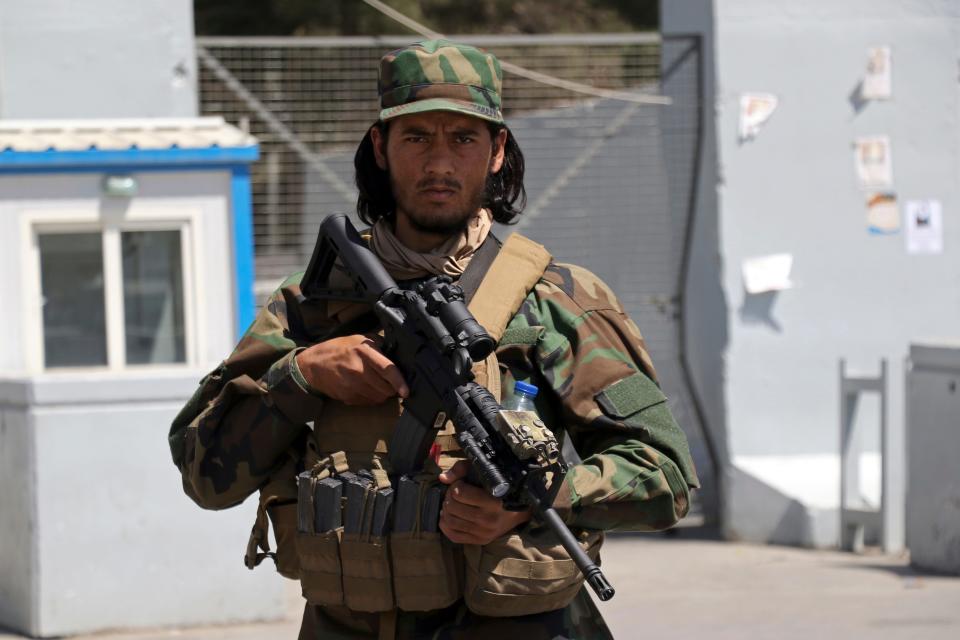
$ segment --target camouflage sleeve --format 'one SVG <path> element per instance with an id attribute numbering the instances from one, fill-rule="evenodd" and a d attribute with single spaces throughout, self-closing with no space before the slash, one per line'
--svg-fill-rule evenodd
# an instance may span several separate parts
<path id="1" fill-rule="evenodd" d="M 323 399 L 308 389 L 302 375 L 296 365 L 295 356 L 303 348 L 289 337 L 285 297 L 282 290 L 277 292 L 262 309 L 233 352 L 221 365 L 202 380 L 198 389 L 173 422 L 169 436 L 172 457 L 181 472 L 185 492 L 202 507 L 213 509 L 230 507 L 240 502 L 266 482 L 286 452 L 305 432 L 305 423 L 317 414 Z"/>
<path id="2" fill-rule="evenodd" d="M 670 527 L 686 514 L 689 504 L 689 488 L 699 486 L 685 437 L 670 413 L 640 333 L 609 288 L 590 272 L 571 265 L 552 265 L 506 330 L 502 344 L 512 340 L 529 343 L 527 365 L 507 375 L 529 376 L 545 388 L 536 403 L 547 423 L 566 431 L 581 456 L 582 463 L 572 467 L 554 505 L 569 525 L 606 530 L 656 530 Z"/>

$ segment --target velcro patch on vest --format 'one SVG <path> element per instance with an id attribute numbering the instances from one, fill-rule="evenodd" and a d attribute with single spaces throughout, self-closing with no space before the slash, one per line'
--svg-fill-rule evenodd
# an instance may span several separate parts
<path id="1" fill-rule="evenodd" d="M 596 395 L 596 400 L 606 414 L 616 418 L 625 418 L 637 413 L 654 405 L 664 402 L 667 398 L 656 384 L 642 373 L 636 372 L 612 384 Z"/>
<path id="2" fill-rule="evenodd" d="M 536 327 L 518 327 L 506 329 L 499 343 L 500 346 L 511 345 L 534 345 L 539 341 L 540 337 L 545 331 L 544 327 L 534 326 Z"/>

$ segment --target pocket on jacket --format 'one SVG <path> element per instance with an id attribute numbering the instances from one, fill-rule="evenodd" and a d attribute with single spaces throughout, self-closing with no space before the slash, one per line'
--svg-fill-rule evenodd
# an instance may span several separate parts
<path id="1" fill-rule="evenodd" d="M 476 614 L 497 617 L 526 615 L 559 609 L 569 604 L 583 585 L 584 578 L 574 562 L 548 529 L 541 529 L 522 533 L 511 533 L 483 546 L 464 545 L 465 567 L 465 587 L 464 596 L 467 607 Z M 603 535 L 600 531 L 581 531 L 577 537 L 580 544 L 594 562 L 598 561 Z"/>

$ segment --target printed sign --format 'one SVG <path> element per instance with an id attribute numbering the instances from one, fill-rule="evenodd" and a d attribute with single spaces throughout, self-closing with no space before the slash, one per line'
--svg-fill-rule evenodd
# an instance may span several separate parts
<path id="1" fill-rule="evenodd" d="M 943 231 L 942 208 L 940 201 L 934 199 L 906 201 L 904 214 L 906 231 L 905 235 L 907 252 L 911 254 L 940 254 L 943 250 Z"/>
<path id="2" fill-rule="evenodd" d="M 892 165 L 890 140 L 888 136 L 859 137 L 855 142 L 854 149 L 855 171 L 861 188 L 879 188 L 892 186 Z"/>
<path id="3" fill-rule="evenodd" d="M 866 100 L 882 100 L 891 98 L 892 92 L 891 48 L 887 46 L 869 48 L 866 74 L 864 78 L 861 93 L 862 98 Z"/>
<path id="4" fill-rule="evenodd" d="M 870 233 L 882 235 L 890 235 L 900 232 L 900 215 L 896 195 L 892 193 L 875 193 L 867 197 L 867 222 Z"/>

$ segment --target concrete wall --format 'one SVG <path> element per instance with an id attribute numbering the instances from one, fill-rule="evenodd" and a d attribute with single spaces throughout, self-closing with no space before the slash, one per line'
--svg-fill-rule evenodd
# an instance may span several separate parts
<path id="1" fill-rule="evenodd" d="M 912 563 L 923 569 L 960 575 L 960 476 L 957 472 L 957 462 L 960 456 L 960 365 L 960 340 L 952 343 L 911 344 L 910 365 L 907 380 L 907 414 L 910 427 L 907 436 L 908 465 L 907 522 L 906 536 Z"/>
<path id="2" fill-rule="evenodd" d="M 0 504 L 0 593 L 0 624 L 19 629 L 33 628 L 35 621 L 32 599 L 37 588 L 36 553 L 36 532 L 37 528 L 34 439 L 24 407 L 7 406 L 0 401 L 0 481 L 3 487 L 4 497 Z"/>
<path id="3" fill-rule="evenodd" d="M 253 499 L 238 508 L 216 513 L 199 510 L 179 489 L 179 474 L 170 461 L 166 440 L 167 427 L 195 386 L 203 371 L 192 370 L 178 374 L 80 374 L 0 382 L 0 463 L 0 482 L 7 496 L 0 505 L 0 625 L 43 638 L 115 628 L 188 625 L 274 619 L 284 614 L 287 603 L 283 581 L 266 565 L 252 573 L 241 562 L 257 505 Z"/>
<path id="4" fill-rule="evenodd" d="M 726 476 L 726 532 L 730 537 L 819 545 L 834 545 L 837 536 L 839 412 L 837 361 L 846 357 L 852 369 L 876 374 L 881 357 L 891 361 L 889 419 L 903 427 L 903 361 L 912 338 L 953 334 L 960 318 L 960 298 L 942 295 L 960 282 L 960 260 L 952 252 L 960 239 L 960 227 L 950 224 L 950 214 L 958 205 L 958 112 L 956 63 L 960 39 L 960 4 L 943 0 L 870 0 L 791 2 L 784 0 L 684 0 L 662 3 L 664 32 L 700 31 L 706 34 L 708 81 L 713 92 L 716 131 L 707 130 L 706 160 L 717 168 L 703 174 L 704 189 L 694 241 L 695 263 L 686 291 L 690 352 L 709 417 L 725 428 L 730 462 Z M 892 144 L 894 190 L 900 199 L 938 198 L 946 211 L 945 252 L 938 256 L 907 255 L 903 235 L 877 236 L 867 232 L 865 196 L 855 180 L 852 144 L 856 136 L 889 134 Z M 781 252 L 794 254 L 793 290 L 748 297 L 742 281 L 741 264 L 746 258 Z M 867 47 L 889 44 L 893 50 L 893 100 L 860 104 L 853 97 L 866 68 Z M 754 141 L 740 143 L 737 133 L 739 95 L 744 92 L 773 92 L 781 104 Z M 876 450 L 877 403 L 864 402 L 857 422 L 867 450 Z M 878 478 L 867 478 L 866 494 L 875 494 Z M 902 496 L 892 496 L 893 505 L 902 505 Z"/>
<path id="5" fill-rule="evenodd" d="M 191 117 L 197 115 L 196 68 L 194 49 L 192 4 L 190 0 L 88 0 L 84 2 L 65 0 L 0 1 L 0 119 L 123 117 Z"/>

